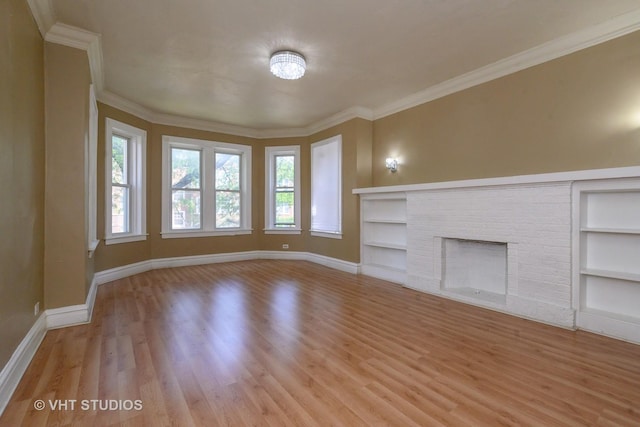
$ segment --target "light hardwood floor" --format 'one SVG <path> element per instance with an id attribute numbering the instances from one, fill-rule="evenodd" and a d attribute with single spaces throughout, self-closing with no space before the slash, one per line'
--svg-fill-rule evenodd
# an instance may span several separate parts
<path id="1" fill-rule="evenodd" d="M 49 331 L 0 421 L 1 426 L 27 425 L 220 426 L 266 425 L 271 426 L 476 426 L 527 425 L 536 426 L 640 426 L 640 346 L 587 333 L 568 331 L 416 292 L 381 280 L 347 274 L 306 262 L 252 261 L 151 271 L 100 286 L 91 324 Z M 140 401 L 142 410 L 93 410 L 91 399 L 125 405 Z M 75 410 L 51 409 L 50 403 L 75 399 Z M 48 406 L 39 412 L 33 405 L 41 398 Z"/>

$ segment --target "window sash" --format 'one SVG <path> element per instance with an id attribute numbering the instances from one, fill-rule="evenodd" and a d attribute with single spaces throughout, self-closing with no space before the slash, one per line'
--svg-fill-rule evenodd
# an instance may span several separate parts
<path id="1" fill-rule="evenodd" d="M 339 236 L 342 232 L 342 140 L 340 135 L 318 142 L 311 144 L 311 231 Z"/>
<path id="2" fill-rule="evenodd" d="M 251 177 L 251 146 L 163 135 L 162 212 L 162 238 L 168 238 L 247 234 L 251 233 Z M 196 190 L 200 192 L 200 228 L 178 228 L 174 226 L 173 207 L 174 192 L 179 190 L 173 185 L 172 174 L 171 156 L 173 148 L 200 151 L 201 176 L 198 188 L 185 188 L 180 190 Z"/>
<path id="3" fill-rule="evenodd" d="M 146 239 L 146 131 L 110 118 L 105 119 L 105 156 L 105 244 L 125 243 Z M 121 201 L 116 199 L 116 203 L 122 202 L 122 206 L 116 206 L 122 212 L 114 212 L 114 195 L 119 192 Z M 114 172 L 114 147 L 117 151 L 118 176 Z"/>
<path id="4" fill-rule="evenodd" d="M 273 146 L 265 148 L 265 233 L 293 233 L 300 234 L 300 146 Z"/>
<path id="5" fill-rule="evenodd" d="M 117 235 L 128 234 L 131 230 L 131 189 L 131 185 L 121 184 L 112 184 L 111 191 L 112 202 L 111 217 L 111 235 Z M 120 215 L 114 214 L 113 210 L 117 206 L 113 203 L 114 189 L 122 189 L 122 204 L 121 208 L 123 213 Z M 122 223 L 117 219 L 122 216 Z M 115 231 L 121 227 L 122 231 Z"/>
<path id="6" fill-rule="evenodd" d="M 243 186 L 242 163 L 242 154 L 225 150 L 216 150 L 214 153 L 215 174 L 214 179 L 214 190 L 215 222 L 214 227 L 217 229 L 227 229 L 240 228 L 243 222 L 242 205 L 242 199 L 241 195 Z M 219 202 L 219 196 L 223 194 L 228 194 L 232 196 L 232 200 L 238 201 L 233 206 L 234 211 L 237 210 L 238 214 L 237 219 L 231 219 L 230 215 L 222 216 L 222 214 L 228 214 L 230 210 L 224 211 L 225 206 Z M 220 175 L 217 171 L 223 170 L 227 163 L 233 159 L 235 163 L 237 157 L 237 171 L 231 171 L 234 175 L 227 183 L 219 182 Z M 218 167 L 218 155 L 223 156 L 229 156 L 226 162 Z M 233 182 L 237 180 L 237 185 Z M 234 167 L 233 163 L 230 167 Z"/>

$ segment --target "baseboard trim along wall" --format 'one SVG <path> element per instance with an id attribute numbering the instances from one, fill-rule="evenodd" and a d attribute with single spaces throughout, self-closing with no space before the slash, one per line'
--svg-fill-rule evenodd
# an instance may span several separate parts
<path id="1" fill-rule="evenodd" d="M 0 373 L 0 416 L 2 414 L 36 352 L 45 336 L 47 329 L 46 318 L 46 314 L 42 313 L 20 343 L 7 363 Z"/>
<path id="2" fill-rule="evenodd" d="M 95 274 L 85 303 L 76 305 L 45 310 L 39 317 L 19 345 L 8 362 L 0 373 L 0 416 L 4 410 L 48 330 L 89 323 L 91 319 L 97 291 L 99 285 L 148 271 L 158 269 L 261 259 L 288 260 L 301 260 L 308 261 L 338 270 L 354 274 L 358 274 L 360 270 L 359 264 L 307 252 L 259 251 L 243 252 L 157 259 L 150 260 L 102 271 Z"/>

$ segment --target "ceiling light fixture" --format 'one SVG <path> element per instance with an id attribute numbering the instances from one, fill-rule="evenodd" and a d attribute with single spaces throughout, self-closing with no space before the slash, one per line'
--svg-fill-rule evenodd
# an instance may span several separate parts
<path id="1" fill-rule="evenodd" d="M 277 77 L 288 80 L 293 80 L 301 78 L 305 74 L 306 66 L 305 58 L 299 52 L 284 50 L 273 53 L 270 60 L 270 70 Z"/>

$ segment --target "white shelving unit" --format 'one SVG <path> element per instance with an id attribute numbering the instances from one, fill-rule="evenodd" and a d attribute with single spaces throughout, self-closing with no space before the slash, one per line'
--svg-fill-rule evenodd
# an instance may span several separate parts
<path id="1" fill-rule="evenodd" d="M 575 184 L 574 197 L 578 211 L 574 211 L 574 222 L 578 228 L 575 234 L 574 254 L 578 255 L 576 264 L 574 300 L 577 311 L 576 324 L 579 328 L 640 343 L 640 180 L 611 180 L 588 182 Z"/>
<path id="2" fill-rule="evenodd" d="M 368 275 L 402 284 L 406 282 L 407 223 L 406 212 L 406 195 L 402 194 L 374 194 L 361 196 L 361 239 L 362 273 Z"/>

